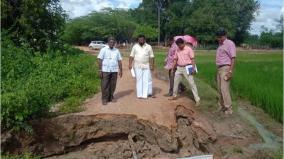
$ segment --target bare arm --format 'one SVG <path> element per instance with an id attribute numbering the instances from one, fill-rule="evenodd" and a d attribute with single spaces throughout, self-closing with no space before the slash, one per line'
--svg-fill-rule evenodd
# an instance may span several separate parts
<path id="1" fill-rule="evenodd" d="M 176 68 L 177 64 L 177 59 L 174 59 L 173 68 L 174 70 Z"/>
<path id="2" fill-rule="evenodd" d="M 99 71 L 103 70 L 102 69 L 102 60 L 100 59 L 98 59 L 98 63 Z"/>
<path id="3" fill-rule="evenodd" d="M 234 56 L 231 60 L 231 63 L 229 71 L 226 75 L 227 76 L 227 80 L 230 80 L 231 79 L 233 75 L 233 71 L 235 63 L 235 58 Z"/>
<path id="4" fill-rule="evenodd" d="M 230 72 L 232 73 L 234 69 L 235 63 L 235 58 L 234 56 L 231 60 Z"/>
<path id="5" fill-rule="evenodd" d="M 154 57 L 152 58 L 151 56 L 150 61 L 150 69 L 153 70 L 154 70 Z"/>
<path id="6" fill-rule="evenodd" d="M 131 69 L 133 65 L 133 61 L 134 59 L 131 55 L 129 58 L 129 69 Z"/>
<path id="7" fill-rule="evenodd" d="M 101 79 L 103 78 L 102 67 L 102 62 L 103 60 L 102 59 L 98 59 L 99 71 L 99 75 Z"/>
<path id="8" fill-rule="evenodd" d="M 118 61 L 119 67 L 119 76 L 122 77 L 122 61 L 120 60 Z"/>

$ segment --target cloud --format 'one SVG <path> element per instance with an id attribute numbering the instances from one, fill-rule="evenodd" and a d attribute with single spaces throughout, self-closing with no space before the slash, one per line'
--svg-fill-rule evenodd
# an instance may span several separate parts
<path id="1" fill-rule="evenodd" d="M 61 0 L 60 2 L 64 10 L 66 10 L 66 11 L 70 18 L 73 18 L 86 15 L 94 11 L 99 11 L 105 8 L 124 8 L 122 9 L 136 8 L 143 1 L 141 0 Z M 278 22 L 275 20 L 279 20 L 280 16 L 283 15 L 284 11 L 284 6 L 283 8 L 280 0 L 260 0 L 260 8 L 255 20 L 256 21 L 253 21 L 251 26 L 250 33 L 255 34 L 260 34 L 262 30 L 261 26 L 264 26 L 270 30 L 274 30 L 277 29 Z"/>
<path id="2" fill-rule="evenodd" d="M 94 11 L 99 11 L 105 8 L 121 8 L 125 9 L 134 8 L 138 6 L 142 1 L 143 0 L 61 0 L 60 2 L 64 10 L 66 11 L 70 18 L 73 18 L 86 15 Z"/>
<path id="3" fill-rule="evenodd" d="M 272 0 L 274 1 L 268 0 L 264 0 L 260 1 L 260 8 L 258 14 L 257 16 L 256 14 L 256 18 L 252 23 L 250 31 L 251 34 L 259 34 L 263 31 L 262 26 L 266 27 L 269 30 L 276 30 L 278 29 L 277 26 L 279 23 L 280 22 L 277 22 L 283 14 L 284 12 L 284 8 L 281 4 L 281 1 L 279 0 Z"/>

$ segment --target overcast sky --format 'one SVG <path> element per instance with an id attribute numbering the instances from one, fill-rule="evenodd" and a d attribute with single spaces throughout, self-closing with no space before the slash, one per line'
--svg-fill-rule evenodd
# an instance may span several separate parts
<path id="1" fill-rule="evenodd" d="M 92 12 L 93 11 L 99 11 L 104 8 L 110 7 L 111 8 L 122 8 L 126 9 L 131 8 L 135 8 L 143 1 L 141 0 L 61 0 L 61 4 L 64 10 L 66 10 L 70 18 L 73 18 L 86 15 Z M 282 0 L 260 0 L 260 8 L 256 17 L 256 20 L 252 23 L 250 32 L 253 34 L 258 34 L 262 31 L 261 26 L 265 26 L 269 29 L 276 29 L 277 23 L 275 20 L 279 19 L 282 13 L 283 14 L 284 13 L 283 2 Z"/>

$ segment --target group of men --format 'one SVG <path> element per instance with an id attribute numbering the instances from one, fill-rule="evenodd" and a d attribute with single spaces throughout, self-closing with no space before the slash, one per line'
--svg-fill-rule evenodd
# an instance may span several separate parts
<path id="1" fill-rule="evenodd" d="M 182 76 L 186 79 L 192 92 L 197 106 L 200 104 L 200 96 L 199 98 L 197 87 L 194 81 L 194 76 L 197 72 L 197 69 L 195 59 L 195 54 L 193 48 L 198 42 L 192 37 L 187 35 L 185 36 L 177 36 L 170 39 L 170 47 L 165 62 L 165 68 L 169 71 L 170 87 L 168 96 L 170 96 L 169 100 L 176 100 L 178 96 L 178 91 L 180 87 Z M 219 96 L 219 100 L 218 104 L 220 108 L 225 114 L 232 114 L 232 104 L 229 87 L 234 68 L 236 53 L 236 48 L 234 42 L 228 39 L 226 31 L 221 27 L 216 33 L 216 35 L 219 46 L 216 52 L 217 80 Z M 154 69 L 154 55 L 152 47 L 147 43 L 144 35 L 138 35 L 138 41 L 132 48 L 129 58 L 129 69 L 133 71 L 136 79 L 136 94 L 138 99 L 146 99 L 149 97 L 155 98 L 153 91 L 153 85 L 151 73 Z M 114 47 L 116 42 L 114 38 L 110 37 L 108 40 L 108 46 L 101 49 L 98 56 L 101 82 L 102 100 L 102 104 L 105 105 L 109 102 L 116 102 L 113 95 L 116 87 L 117 76 L 122 77 L 122 58 L 118 49 Z"/>

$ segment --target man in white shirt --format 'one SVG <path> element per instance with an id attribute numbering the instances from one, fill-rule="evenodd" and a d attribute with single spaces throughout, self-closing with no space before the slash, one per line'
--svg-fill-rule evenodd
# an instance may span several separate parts
<path id="1" fill-rule="evenodd" d="M 129 69 L 130 69 L 134 68 L 136 80 L 136 85 L 137 97 L 141 99 L 145 99 L 149 97 L 153 97 L 154 98 L 153 94 L 152 85 L 151 71 L 155 70 L 154 69 L 154 56 L 152 48 L 149 44 L 146 43 L 144 35 L 139 35 L 138 38 L 138 43 L 135 44 L 132 49 L 129 59 Z"/>
<path id="2" fill-rule="evenodd" d="M 119 76 L 122 77 L 122 61 L 121 63 L 122 58 L 120 53 L 118 49 L 114 47 L 115 43 L 115 39 L 111 36 L 108 40 L 108 46 L 105 47 L 101 49 L 99 55 L 98 54 L 99 64 L 99 72 L 101 80 L 102 101 L 102 104 L 105 105 L 109 102 L 114 101 L 113 96 L 116 86 L 117 79 L 117 75 L 119 72 Z"/>

